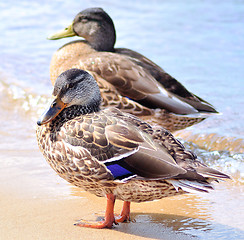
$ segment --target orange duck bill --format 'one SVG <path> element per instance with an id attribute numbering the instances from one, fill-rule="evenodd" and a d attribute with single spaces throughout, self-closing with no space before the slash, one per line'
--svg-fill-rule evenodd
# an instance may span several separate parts
<path id="1" fill-rule="evenodd" d="M 47 123 L 54 119 L 67 105 L 68 104 L 63 103 L 60 98 L 55 98 L 48 108 L 47 109 L 41 116 L 37 122 L 37 123 L 39 126 Z"/>

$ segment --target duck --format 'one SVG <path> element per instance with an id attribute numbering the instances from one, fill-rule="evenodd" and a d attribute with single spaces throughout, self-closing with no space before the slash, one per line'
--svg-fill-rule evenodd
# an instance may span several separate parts
<path id="1" fill-rule="evenodd" d="M 93 76 L 86 71 L 76 68 L 72 68 L 60 74 L 56 80 L 54 86 L 53 95 L 54 99 L 37 121 L 36 135 L 39 148 L 46 160 L 58 175 L 74 186 L 81 188 L 99 197 L 106 197 L 107 203 L 104 220 L 92 222 L 82 220 L 74 224 L 77 226 L 95 228 L 111 228 L 116 224 L 130 220 L 130 210 L 131 202 L 140 202 L 151 201 L 165 197 L 174 196 L 189 192 L 208 192 L 213 190 L 214 181 L 231 178 L 229 176 L 207 166 L 198 160 L 196 155 L 188 150 L 166 129 L 158 125 L 151 125 L 134 115 L 126 113 L 115 107 L 101 108 L 101 96 L 99 87 Z M 124 201 L 121 214 L 117 216 L 113 213 L 116 199 Z"/>
<path id="2" fill-rule="evenodd" d="M 101 8 L 88 8 L 78 13 L 75 17 L 71 25 L 63 30 L 49 36 L 48 39 L 55 40 L 68 37 L 78 36 L 84 39 L 69 42 L 60 48 L 53 54 L 50 65 L 50 76 L 52 85 L 61 73 L 71 68 L 78 68 L 88 71 L 97 81 L 101 91 L 103 108 L 110 106 L 116 107 L 125 112 L 135 115 L 151 124 L 159 124 L 171 132 L 191 126 L 202 121 L 211 115 L 218 114 L 218 111 L 210 104 L 201 98 L 190 92 L 179 82 L 165 71 L 159 66 L 141 54 L 132 50 L 125 48 L 115 48 L 116 33 L 113 21 L 109 15 Z"/>

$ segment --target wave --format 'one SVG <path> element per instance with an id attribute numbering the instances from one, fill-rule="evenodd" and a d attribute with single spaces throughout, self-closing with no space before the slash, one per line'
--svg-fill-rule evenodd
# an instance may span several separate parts
<path id="1" fill-rule="evenodd" d="M 190 142 L 193 142 L 202 148 L 211 151 L 216 151 L 214 150 L 221 151 L 228 151 L 232 153 L 244 153 L 244 139 L 236 137 L 230 136 L 222 136 L 216 133 L 192 133 L 194 132 L 187 130 L 183 130 L 185 131 L 180 131 L 175 134 L 178 137 Z"/>
<path id="2" fill-rule="evenodd" d="M 28 116 L 32 117 L 36 117 L 40 115 L 46 107 L 48 103 L 51 99 L 48 95 L 35 93 L 34 94 L 33 89 L 29 88 L 30 87 L 21 86 L 21 84 L 13 83 L 8 83 L 9 79 L 10 78 L 6 76 L 1 74 L 0 79 L 0 94 L 1 104 L 2 106 L 4 102 L 4 109 L 2 110 L 6 109 L 11 110 L 20 114 L 22 113 Z"/>
<path id="3" fill-rule="evenodd" d="M 186 131 L 185 133 L 181 132 L 180 134 L 178 133 L 174 135 L 182 142 L 185 147 L 195 153 L 199 160 L 210 166 L 227 174 L 228 174 L 234 178 L 239 182 L 243 184 L 244 182 L 244 160 L 243 143 L 243 139 L 237 139 L 233 137 L 228 137 L 220 136 L 217 134 L 191 134 Z"/>

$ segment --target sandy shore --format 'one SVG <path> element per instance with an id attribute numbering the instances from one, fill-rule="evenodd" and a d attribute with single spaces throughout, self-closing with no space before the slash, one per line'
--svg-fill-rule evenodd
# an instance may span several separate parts
<path id="1" fill-rule="evenodd" d="M 159 239 L 169 240 L 174 239 L 188 240 L 192 239 L 207 239 L 205 235 L 201 238 L 201 234 L 210 230 L 215 227 L 219 229 L 228 229 L 235 232 L 237 229 L 214 222 L 212 222 L 207 210 L 208 204 L 205 204 L 203 200 L 194 195 L 184 195 L 141 204 L 132 204 L 132 222 L 119 224 L 112 229 L 103 229 L 99 230 L 77 227 L 72 224 L 81 218 L 88 220 L 96 220 L 99 216 L 103 216 L 105 208 L 105 199 L 94 196 L 70 186 L 72 196 L 51 198 L 48 195 L 39 197 L 34 197 L 28 194 L 21 197 L 17 196 L 9 191 L 0 192 L 1 196 L 0 204 L 1 206 L 0 229 L 0 239 L 11 239 L 22 240 L 35 239 L 58 240 L 67 239 L 71 240 L 76 239 Z M 122 205 L 122 201 L 117 201 L 115 211 L 119 213 Z M 244 233 L 239 228 L 239 234 Z M 189 229 L 189 234 L 185 230 Z M 237 238 L 228 238 L 232 240 Z"/>
<path id="2" fill-rule="evenodd" d="M 105 206 L 105 199 L 97 198 L 89 195 L 89 200 L 84 198 L 60 199 L 53 200 L 35 199 L 22 199 L 10 194 L 1 195 L 1 206 L 4 206 L 4 212 L 1 216 L 0 227 L 0 239 L 21 239 L 25 240 L 32 239 L 91 239 L 194 239 L 182 233 L 172 231 L 171 227 L 166 227 L 156 221 L 157 217 L 162 221 L 169 216 L 166 214 L 156 214 L 157 202 L 149 204 L 147 203 L 133 206 L 133 211 L 132 218 L 137 219 L 136 222 L 124 223 L 114 227 L 113 229 L 103 229 L 101 230 L 82 228 L 74 226 L 73 223 L 81 217 L 92 220 L 96 219 L 98 215 L 103 215 L 103 210 Z M 151 222 L 150 217 L 154 214 L 146 212 L 154 212 L 155 223 Z M 121 202 L 117 203 L 116 210 L 118 213 L 121 206 Z M 143 208 L 148 209 L 142 213 L 138 212 Z M 178 216 L 177 218 L 183 220 L 185 217 Z M 175 217 L 169 215 L 171 219 Z"/>

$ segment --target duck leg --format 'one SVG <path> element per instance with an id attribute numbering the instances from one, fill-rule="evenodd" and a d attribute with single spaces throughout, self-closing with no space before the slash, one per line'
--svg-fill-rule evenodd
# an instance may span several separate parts
<path id="1" fill-rule="evenodd" d="M 117 218 L 116 216 L 116 222 L 121 222 L 130 221 L 130 202 L 126 201 L 124 201 L 123 207 L 121 213 Z"/>
<path id="2" fill-rule="evenodd" d="M 107 205 L 105 214 L 105 218 L 104 221 L 95 222 L 91 222 L 82 220 L 77 223 L 74 224 L 74 225 L 82 227 L 87 227 L 100 229 L 103 228 L 112 228 L 113 223 L 114 224 L 117 224 L 115 220 L 114 213 L 115 196 L 112 194 L 107 194 Z"/>

